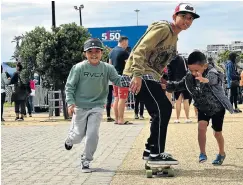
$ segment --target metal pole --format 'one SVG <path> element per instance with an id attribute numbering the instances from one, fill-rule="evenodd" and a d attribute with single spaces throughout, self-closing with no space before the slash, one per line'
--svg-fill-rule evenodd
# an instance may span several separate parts
<path id="1" fill-rule="evenodd" d="M 82 26 L 82 18 L 81 9 L 83 8 L 79 7 L 79 11 L 80 21 L 80 26 Z"/>
<path id="2" fill-rule="evenodd" d="M 55 1 L 52 1 L 52 25 L 55 29 L 56 25 L 55 14 Z"/>
<path id="3" fill-rule="evenodd" d="M 52 25 L 55 29 L 56 26 L 55 15 L 55 1 L 52 1 Z M 55 108 L 55 116 L 60 116 L 60 109 L 59 108 Z M 54 94 L 55 99 L 59 99 L 59 98 L 58 94 Z M 55 102 L 55 106 L 59 107 L 57 106 L 59 106 L 59 102 Z M 57 89 L 54 85 L 54 89 L 57 90 Z"/>
<path id="4" fill-rule="evenodd" d="M 133 10 L 137 13 L 137 27 L 138 25 L 138 12 L 141 10 L 135 9 L 137 10 Z"/>
<path id="5" fill-rule="evenodd" d="M 137 27 L 138 25 L 138 10 L 137 12 Z"/>

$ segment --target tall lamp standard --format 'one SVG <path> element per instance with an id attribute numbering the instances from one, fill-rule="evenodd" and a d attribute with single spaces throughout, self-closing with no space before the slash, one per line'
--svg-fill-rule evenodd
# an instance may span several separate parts
<path id="1" fill-rule="evenodd" d="M 82 11 L 81 11 L 84 7 L 84 6 L 82 3 L 79 7 L 75 6 L 74 7 L 75 10 L 79 10 L 80 22 L 80 26 L 82 26 Z"/>
<path id="2" fill-rule="evenodd" d="M 138 25 L 138 12 L 141 10 L 135 9 L 137 10 L 133 10 L 137 13 L 137 27 Z"/>

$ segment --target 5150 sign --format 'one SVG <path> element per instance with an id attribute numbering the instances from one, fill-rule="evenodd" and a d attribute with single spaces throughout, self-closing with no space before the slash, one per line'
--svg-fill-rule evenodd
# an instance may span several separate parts
<path id="1" fill-rule="evenodd" d="M 105 41 L 111 41 L 118 40 L 120 37 L 120 33 L 118 32 L 111 32 L 109 31 L 105 33 L 102 33 L 102 40 Z"/>

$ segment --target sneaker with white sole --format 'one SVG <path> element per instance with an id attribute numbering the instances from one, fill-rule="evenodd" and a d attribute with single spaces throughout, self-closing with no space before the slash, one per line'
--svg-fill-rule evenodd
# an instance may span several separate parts
<path id="1" fill-rule="evenodd" d="M 143 115 L 140 115 L 139 119 L 142 120 L 144 120 L 145 119 Z"/>
<path id="2" fill-rule="evenodd" d="M 180 123 L 180 121 L 179 120 L 175 120 L 174 123 Z"/>
<path id="3" fill-rule="evenodd" d="M 89 163 L 91 162 L 87 161 L 81 161 L 81 171 L 84 173 L 91 173 L 92 171 L 89 166 Z"/>
<path id="4" fill-rule="evenodd" d="M 154 164 L 169 165 L 176 165 L 180 163 L 175 159 L 173 158 L 171 154 L 166 153 L 162 153 L 157 155 L 150 154 L 148 161 L 148 163 Z"/>
<path id="5" fill-rule="evenodd" d="M 144 150 L 142 159 L 144 160 L 148 160 L 150 155 L 150 147 L 148 143 L 145 143 L 145 150 Z"/>

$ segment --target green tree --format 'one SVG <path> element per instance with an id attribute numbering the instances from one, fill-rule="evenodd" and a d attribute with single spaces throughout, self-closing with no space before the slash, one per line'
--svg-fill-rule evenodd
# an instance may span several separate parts
<path id="1" fill-rule="evenodd" d="M 22 40 L 21 44 L 19 48 L 19 54 L 21 58 L 21 62 L 23 66 L 23 70 L 21 73 L 21 77 L 23 81 L 28 81 L 33 78 L 34 74 L 37 70 L 38 69 L 36 57 L 39 52 L 40 48 L 41 45 L 44 40 L 46 40 L 48 34 L 51 34 L 43 27 L 35 27 L 35 29 L 29 32 L 26 32 Z"/>
<path id="2" fill-rule="evenodd" d="M 112 49 L 106 46 L 104 46 L 104 48 L 102 58 L 101 60 L 104 62 L 108 62 L 109 57 L 109 53 L 111 50 Z"/>
<path id="3" fill-rule="evenodd" d="M 65 119 L 69 118 L 68 117 L 66 109 L 65 96 L 64 92 L 65 88 L 65 84 L 70 71 L 73 66 L 84 59 L 83 52 L 82 54 L 84 41 L 90 37 L 88 30 L 82 27 L 78 26 L 74 23 L 65 24 L 53 29 L 53 32 L 47 34 L 45 40 L 41 44 L 39 52 L 37 55 L 37 62 L 38 68 L 37 70 L 43 79 L 43 86 L 49 88 L 52 86 L 55 89 L 60 89 L 61 91 L 63 103 L 63 110 Z"/>
<path id="4" fill-rule="evenodd" d="M 228 60 L 228 59 L 230 52 L 231 51 L 227 50 L 223 52 L 218 54 L 218 58 L 217 63 L 220 64 Z"/>
<path id="5" fill-rule="evenodd" d="M 17 61 L 19 58 L 19 54 L 20 48 L 19 44 L 21 39 L 23 39 L 24 36 L 23 35 L 21 36 L 15 36 L 11 42 L 15 42 L 16 44 L 15 50 L 13 55 L 12 58 L 13 58 Z"/>

